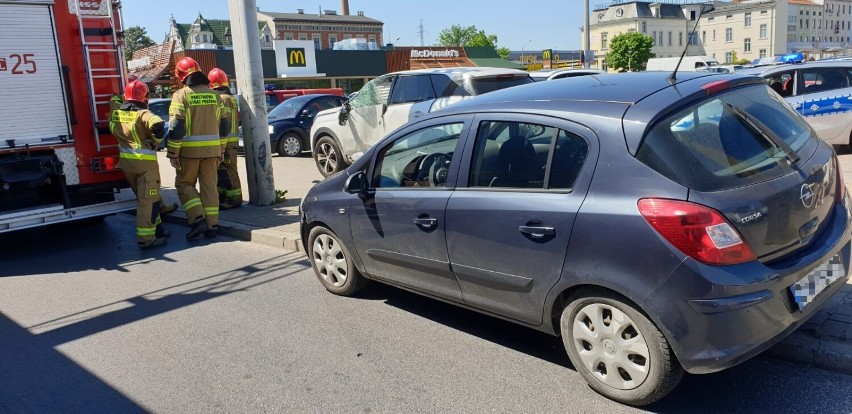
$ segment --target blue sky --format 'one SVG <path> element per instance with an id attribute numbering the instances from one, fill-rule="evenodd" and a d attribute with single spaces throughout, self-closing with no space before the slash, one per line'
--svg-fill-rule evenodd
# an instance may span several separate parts
<path id="1" fill-rule="evenodd" d="M 401 0 L 349 0 L 350 15 L 363 10 L 366 16 L 384 22 L 384 40 L 402 46 L 420 46 L 418 28 L 421 18 L 424 29 L 424 45 L 433 45 L 440 31 L 454 24 L 473 25 L 489 34 L 498 35 L 498 45 L 512 50 L 571 49 L 580 49 L 581 45 L 579 28 L 583 25 L 583 0 L 549 0 L 526 4 L 521 2 L 476 0 L 433 0 L 423 1 Z M 200 11 L 205 18 L 229 19 L 227 1 L 221 0 L 124 0 L 123 5 L 124 21 L 127 26 L 139 25 L 145 27 L 150 37 L 157 42 L 162 41 L 167 30 L 169 18 L 172 14 L 179 23 L 191 23 Z M 340 14 L 341 0 L 312 1 L 290 0 L 256 0 L 257 5 L 262 11 L 294 12 L 300 7 L 307 13 L 317 14 L 320 9 L 337 10 Z M 592 7 L 608 0 L 591 0 Z"/>

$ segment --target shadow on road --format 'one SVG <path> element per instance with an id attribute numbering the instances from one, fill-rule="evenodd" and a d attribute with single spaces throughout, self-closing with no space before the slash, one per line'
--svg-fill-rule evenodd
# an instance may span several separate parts
<path id="1" fill-rule="evenodd" d="M 121 413 L 144 412 L 143 408 L 101 379 L 58 351 L 58 346 L 128 324 L 232 293 L 253 289 L 292 275 L 304 268 L 291 265 L 302 260 L 301 254 L 291 257 L 270 259 L 229 271 L 192 280 L 152 291 L 119 301 L 101 305 L 28 327 L 22 327 L 0 311 L 0 412 L 108 412 Z"/>
<path id="2" fill-rule="evenodd" d="M 759 356 L 736 367 L 717 373 L 705 375 L 686 375 L 681 384 L 668 396 L 659 402 L 643 408 L 652 412 L 672 413 L 805 412 L 831 412 L 831 407 L 852 407 L 852 377 L 827 372 Z M 379 283 L 373 283 L 357 297 L 366 300 L 380 300 L 386 304 L 485 340 L 569 369 L 574 369 L 565 352 L 560 339 L 538 331 Z M 834 388 L 826 388 L 823 381 L 811 381 L 812 376 L 824 376 L 840 379 Z M 827 409 L 819 409 L 821 403 L 827 404 Z M 573 376 L 575 381 L 582 381 L 581 377 Z M 847 401 L 845 405 L 837 401 Z"/>

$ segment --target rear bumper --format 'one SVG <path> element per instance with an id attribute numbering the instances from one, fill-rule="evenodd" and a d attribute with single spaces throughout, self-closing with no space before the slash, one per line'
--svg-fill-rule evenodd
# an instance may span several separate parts
<path id="1" fill-rule="evenodd" d="M 812 248 L 782 262 L 766 265 L 756 261 L 734 266 L 708 266 L 687 258 L 647 300 L 643 307 L 666 335 L 683 367 L 689 372 L 695 374 L 716 372 L 736 365 L 760 353 L 781 340 L 805 322 L 835 294 L 848 281 L 852 248 L 850 237 L 850 215 L 847 206 L 837 204 L 830 224 Z M 844 273 L 817 296 L 812 303 L 800 310 L 789 287 L 835 256 L 842 262 Z"/>

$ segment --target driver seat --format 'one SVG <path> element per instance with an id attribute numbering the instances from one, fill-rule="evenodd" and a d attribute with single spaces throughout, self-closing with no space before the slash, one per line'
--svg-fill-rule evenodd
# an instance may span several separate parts
<path id="1" fill-rule="evenodd" d="M 524 135 L 516 135 L 503 143 L 498 152 L 499 168 L 500 174 L 492 184 L 491 187 L 504 187 L 527 188 L 535 177 L 536 163 L 535 149 Z"/>

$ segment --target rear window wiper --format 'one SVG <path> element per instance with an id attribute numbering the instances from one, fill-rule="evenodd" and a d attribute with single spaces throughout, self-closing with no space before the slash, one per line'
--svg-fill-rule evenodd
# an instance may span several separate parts
<path id="1" fill-rule="evenodd" d="M 800 160 L 800 156 L 783 140 L 761 122 L 747 114 L 746 112 L 730 103 L 725 104 L 737 118 L 753 132 L 768 142 L 773 146 L 783 151 L 791 163 L 795 163 Z"/>

